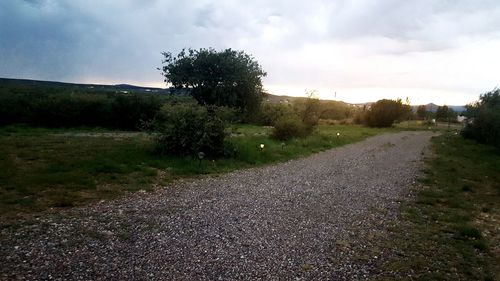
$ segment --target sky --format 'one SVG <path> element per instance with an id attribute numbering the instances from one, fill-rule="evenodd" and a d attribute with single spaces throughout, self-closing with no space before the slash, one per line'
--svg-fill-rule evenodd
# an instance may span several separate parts
<path id="1" fill-rule="evenodd" d="M 480 94 L 491 90 L 500 85 L 500 0 L 311 0 L 307 1 L 285 0 L 220 1 L 212 0 L 181 1 L 159 0 L 0 0 L 0 77 L 59 81 L 80 83 L 127 84 L 166 87 L 158 67 L 162 65 L 162 51 L 177 53 L 183 48 L 206 48 L 243 50 L 254 57 L 268 74 L 263 80 L 264 88 L 272 94 L 302 96 L 313 90 L 318 97 L 356 103 L 374 101 L 384 98 L 408 98 L 412 104 L 434 103 L 452 105 L 462 105 L 477 100 Z"/>

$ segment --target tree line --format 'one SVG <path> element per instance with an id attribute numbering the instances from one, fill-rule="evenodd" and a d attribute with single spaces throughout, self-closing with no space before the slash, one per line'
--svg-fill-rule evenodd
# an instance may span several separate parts
<path id="1" fill-rule="evenodd" d="M 295 137 L 303 137 L 313 132 L 320 119 L 349 119 L 354 122 L 373 127 L 390 127 L 394 122 L 416 118 L 425 119 L 432 117 L 444 121 L 456 118 L 456 113 L 446 106 L 439 107 L 434 115 L 421 106 L 413 113 L 408 101 L 383 99 L 362 108 L 335 101 L 319 101 L 311 92 L 308 98 L 298 100 L 291 104 L 274 104 L 263 102 L 266 95 L 263 89 L 262 80 L 267 74 L 253 57 L 243 52 L 230 49 L 220 51 L 202 48 L 197 50 L 191 49 L 183 50 L 176 55 L 164 51 L 161 70 L 165 81 L 183 94 L 165 95 L 122 93 L 97 93 L 49 91 L 20 91 L 0 87 L 0 125 L 23 123 L 31 125 L 56 127 L 93 126 L 130 130 L 146 129 L 157 133 L 158 151 L 163 154 L 194 154 L 200 152 L 213 155 L 224 155 L 231 151 L 225 140 L 227 124 L 231 122 L 244 122 L 273 126 L 273 137 L 284 141 Z M 475 119 L 473 125 L 467 126 L 466 135 L 482 136 L 476 138 L 490 140 L 498 138 L 485 133 L 490 125 L 482 126 L 496 118 L 495 111 L 489 108 L 496 108 L 498 90 L 482 96 L 479 103 L 469 106 L 468 114 Z"/>

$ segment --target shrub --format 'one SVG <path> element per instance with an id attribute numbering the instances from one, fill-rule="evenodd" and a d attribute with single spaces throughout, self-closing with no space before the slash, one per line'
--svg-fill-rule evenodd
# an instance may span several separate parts
<path id="1" fill-rule="evenodd" d="M 237 109 L 225 106 L 221 106 L 214 108 L 214 113 L 225 122 L 228 123 L 237 123 L 241 121 L 241 112 Z"/>
<path id="2" fill-rule="evenodd" d="M 301 137 L 306 135 L 307 133 L 306 125 L 302 121 L 297 115 L 290 115 L 279 118 L 275 123 L 274 128 L 272 134 L 273 137 L 280 140 L 287 140 L 296 137 Z"/>
<path id="3" fill-rule="evenodd" d="M 290 105 L 286 104 L 279 104 L 265 103 L 261 105 L 260 116 L 260 120 L 257 121 L 262 125 L 269 126 L 273 126 L 276 122 L 279 119 L 285 116 L 289 115 L 294 114 L 294 110 L 293 109 Z"/>
<path id="4" fill-rule="evenodd" d="M 480 96 L 480 101 L 472 105 L 468 105 L 465 114 L 471 120 L 462 132 L 463 137 L 474 139 L 479 142 L 496 146 L 496 147 L 500 148 L 500 89 L 496 89 Z"/>
<path id="5" fill-rule="evenodd" d="M 217 107 L 204 107 L 197 104 L 183 103 L 185 104 L 168 104 L 163 106 L 155 119 L 153 127 L 158 134 L 157 139 L 157 150 L 160 154 L 173 155 L 195 155 L 201 151 L 208 156 L 219 156 L 224 154 L 225 139 L 226 135 L 225 128 L 225 123 L 218 115 Z"/>
<path id="6" fill-rule="evenodd" d="M 409 105 L 403 105 L 400 99 L 396 100 L 390 100 L 384 99 L 378 101 L 372 105 L 370 109 L 366 113 L 364 117 L 364 123 L 370 127 L 390 127 L 396 120 L 405 116 L 410 109 Z"/>
<path id="7" fill-rule="evenodd" d="M 308 98 L 301 100 L 297 100 L 294 105 L 294 108 L 309 132 L 311 132 L 318 123 L 319 119 L 321 115 L 321 105 L 319 99 L 313 97 L 314 92 L 310 92 L 306 94 L 308 94 Z"/>

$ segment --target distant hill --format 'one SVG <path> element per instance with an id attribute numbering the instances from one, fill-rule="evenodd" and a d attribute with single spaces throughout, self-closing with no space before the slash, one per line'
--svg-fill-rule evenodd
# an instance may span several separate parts
<path id="1" fill-rule="evenodd" d="M 455 112 L 460 113 L 466 111 L 466 107 L 464 106 L 459 106 L 449 105 L 448 107 L 454 110 Z"/>
<path id="2" fill-rule="evenodd" d="M 306 97 L 296 97 L 283 95 L 279 95 L 267 94 L 265 98 L 264 99 L 265 102 L 274 103 L 294 103 L 294 102 L 307 99 Z M 332 102 L 341 104 L 346 105 L 357 105 L 355 104 L 350 104 L 342 101 L 332 100 L 324 100 L 320 99 L 320 102 L 323 103 Z"/>
<path id="3" fill-rule="evenodd" d="M 466 110 L 465 106 L 457 105 L 447 105 L 447 106 L 455 111 L 455 112 L 460 113 L 465 111 Z M 425 105 L 427 111 L 435 113 L 437 110 L 439 106 L 433 103 L 430 103 Z M 413 111 L 416 112 L 419 105 L 414 105 L 416 106 L 412 106 Z"/>
<path id="4" fill-rule="evenodd" d="M 0 88 L 14 88 L 33 87 L 48 88 L 67 89 L 74 90 L 97 91 L 104 91 L 127 92 L 139 92 L 150 93 L 167 94 L 171 92 L 171 89 L 167 89 L 151 87 L 144 87 L 125 84 L 112 85 L 90 84 L 67 83 L 63 82 L 49 81 L 22 79 L 0 78 Z"/>
<path id="5" fill-rule="evenodd" d="M 265 98 L 263 99 L 267 102 L 274 103 L 293 103 L 293 102 L 298 100 L 305 99 L 304 97 L 295 97 L 283 95 L 279 95 L 267 94 Z"/>

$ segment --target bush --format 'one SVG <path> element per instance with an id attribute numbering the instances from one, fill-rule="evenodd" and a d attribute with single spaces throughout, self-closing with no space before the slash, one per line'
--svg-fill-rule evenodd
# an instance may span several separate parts
<path id="1" fill-rule="evenodd" d="M 197 104 L 184 103 L 175 105 L 169 104 L 163 106 L 155 119 L 153 127 L 158 134 L 157 141 L 157 150 L 160 154 L 167 155 L 195 155 L 200 152 L 204 153 L 208 156 L 219 156 L 224 154 L 224 150 L 226 133 L 225 128 L 225 123 L 219 116 L 220 112 L 214 107 L 204 107 Z"/>
<path id="2" fill-rule="evenodd" d="M 464 129 L 462 132 L 463 137 L 474 139 L 479 142 L 495 146 L 500 148 L 500 89 L 496 89 L 480 96 L 480 101 L 472 105 L 468 105 L 465 114 L 470 120 L 469 124 Z"/>
<path id="3" fill-rule="evenodd" d="M 236 123 L 241 122 L 241 112 L 238 110 L 230 107 L 224 106 L 218 106 L 220 107 L 216 107 L 214 112 L 215 112 L 217 116 L 227 123 Z"/>
<path id="4" fill-rule="evenodd" d="M 265 103 L 263 104 L 262 104 L 259 116 L 260 118 L 261 119 L 257 121 L 262 125 L 269 126 L 273 126 L 276 122 L 279 119 L 285 116 L 289 115 L 294 114 L 294 110 L 293 109 L 290 105 L 280 104 Z"/>
<path id="5" fill-rule="evenodd" d="M 318 123 L 321 115 L 321 105 L 319 99 L 313 97 L 314 92 L 310 92 L 306 94 L 308 94 L 308 98 L 301 100 L 297 100 L 294 104 L 295 110 L 299 116 L 309 132 L 310 133 Z"/>
<path id="6" fill-rule="evenodd" d="M 307 133 L 306 125 L 302 121 L 297 115 L 290 115 L 279 118 L 275 123 L 274 128 L 272 134 L 273 137 L 280 140 L 287 140 L 296 137 L 301 137 L 306 135 Z"/>
<path id="7" fill-rule="evenodd" d="M 364 117 L 364 123 L 370 127 L 390 127 L 394 122 L 400 118 L 404 117 L 411 108 L 407 105 L 403 105 L 400 99 L 396 100 L 390 100 L 384 99 L 378 101 L 372 105 L 370 109 L 366 113 Z"/>

